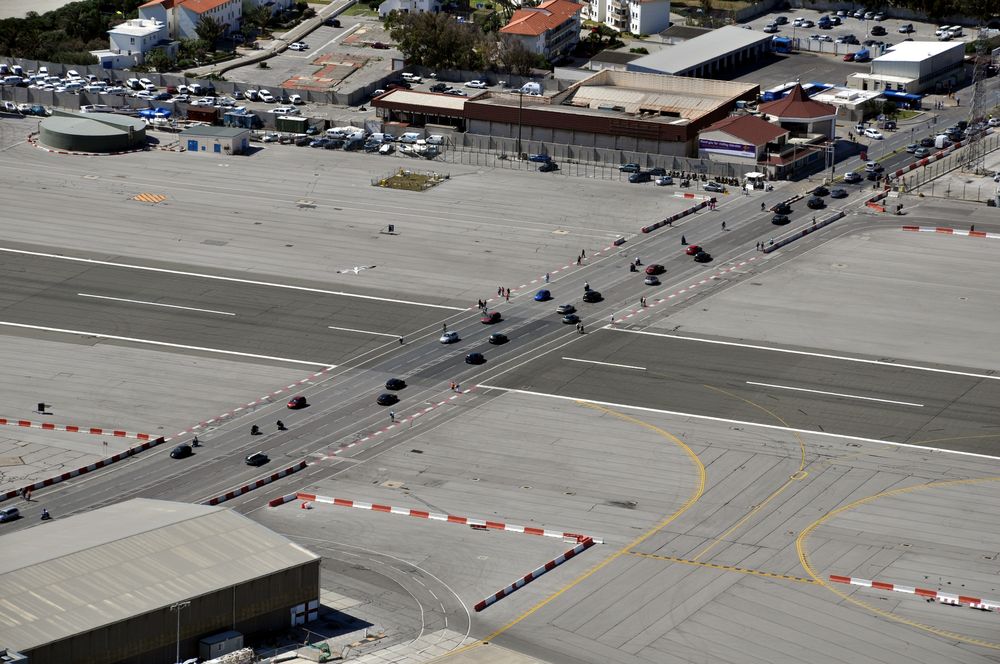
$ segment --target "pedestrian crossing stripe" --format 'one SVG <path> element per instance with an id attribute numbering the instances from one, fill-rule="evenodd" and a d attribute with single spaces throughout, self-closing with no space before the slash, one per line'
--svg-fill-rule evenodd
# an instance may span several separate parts
<path id="1" fill-rule="evenodd" d="M 161 194 L 147 193 L 141 193 L 132 197 L 132 200 L 155 204 L 165 201 L 167 197 Z"/>

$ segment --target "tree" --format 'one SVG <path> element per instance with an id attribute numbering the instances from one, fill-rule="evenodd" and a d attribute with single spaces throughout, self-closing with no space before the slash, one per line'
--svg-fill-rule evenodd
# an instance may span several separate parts
<path id="1" fill-rule="evenodd" d="M 266 5 L 253 5 L 249 3 L 244 6 L 243 17 L 244 25 L 248 24 L 254 26 L 260 33 L 266 33 L 269 25 L 273 17 L 270 7 Z"/>
<path id="2" fill-rule="evenodd" d="M 146 57 L 145 64 L 149 67 L 158 72 L 162 72 L 170 70 L 173 66 L 174 62 L 163 48 L 157 48 L 150 51 Z"/>
<path id="3" fill-rule="evenodd" d="M 500 47 L 498 55 L 499 62 L 504 70 L 520 76 L 528 76 L 536 60 L 536 56 L 524 46 L 521 40 L 511 35 L 502 35 L 500 42 Z"/>
<path id="4" fill-rule="evenodd" d="M 421 65 L 434 69 L 448 69 L 481 70 L 484 66 L 488 49 L 485 43 L 485 36 L 477 25 L 470 23 L 459 23 L 446 14 L 428 12 L 412 14 L 393 13 L 385 20 L 392 39 L 410 64 Z"/>
<path id="5" fill-rule="evenodd" d="M 216 44 L 221 38 L 225 32 L 228 25 L 220 23 L 208 15 L 202 15 L 195 28 L 197 34 L 199 39 L 209 44 L 210 49 L 214 49 Z"/>

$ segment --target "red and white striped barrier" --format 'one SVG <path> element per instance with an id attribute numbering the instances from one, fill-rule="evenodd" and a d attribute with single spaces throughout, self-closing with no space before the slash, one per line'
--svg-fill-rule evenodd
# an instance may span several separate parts
<path id="1" fill-rule="evenodd" d="M 259 479 L 254 482 L 201 503 L 204 505 L 216 505 L 252 491 L 291 474 L 303 469 L 308 465 L 307 461 L 303 460 L 293 465 L 277 472 L 267 477 Z"/>
<path id="2" fill-rule="evenodd" d="M 979 231 L 956 229 L 948 227 L 903 226 L 901 230 L 913 232 L 925 232 L 963 236 L 985 238 L 1000 238 L 1000 233 L 992 233 L 983 231 Z"/>
<path id="3" fill-rule="evenodd" d="M 0 418 L 0 425 L 4 425 L 55 431 L 60 431 L 76 433 L 82 433 L 112 437 L 125 438 L 133 438 L 139 440 L 150 440 L 154 436 L 144 433 L 132 433 L 121 430 L 107 429 L 99 427 L 86 427 L 71 425 L 58 425 L 46 422 L 36 422 L 24 420 L 5 418 Z"/>
<path id="4" fill-rule="evenodd" d="M 501 530 L 526 534 L 551 537 L 563 539 L 574 539 L 579 542 L 585 540 L 591 540 L 597 543 L 603 543 L 588 536 L 574 533 L 522 526 L 467 517 L 437 513 L 405 508 L 399 508 L 383 505 L 338 498 L 334 498 L 299 492 L 295 498 L 307 501 L 394 514 L 447 522 L 483 529 Z"/>
<path id="5" fill-rule="evenodd" d="M 268 507 L 276 507 L 286 503 L 297 499 L 297 493 L 290 493 L 273 499 L 268 502 Z"/>
<path id="6" fill-rule="evenodd" d="M 938 591 L 851 577 L 835 575 L 830 575 L 829 578 L 831 582 L 902 593 L 914 595 L 933 600 L 946 604 L 957 606 L 968 606 L 972 608 L 994 611 L 1000 608 L 1000 601 L 989 600 L 977 597 L 944 593 Z"/>
<path id="7" fill-rule="evenodd" d="M 166 441 L 162 436 L 154 440 L 148 441 L 108 458 L 78 469 L 14 490 L 7 491 L 2 500 L 6 500 L 21 495 L 23 491 L 28 490 L 32 491 L 50 486 L 72 478 L 107 466 L 160 444 Z"/>
<path id="8" fill-rule="evenodd" d="M 585 538 L 574 547 L 556 558 L 544 564 L 510 585 L 477 603 L 474 608 L 476 612 L 480 612 L 501 599 L 509 595 L 563 563 L 594 545 L 595 541 L 589 538 Z"/>
<path id="9" fill-rule="evenodd" d="M 641 233 L 648 233 L 667 225 L 671 225 L 682 218 L 711 205 L 716 202 L 716 198 L 712 197 L 707 197 L 694 206 L 660 221 L 654 223 L 641 228 Z"/>

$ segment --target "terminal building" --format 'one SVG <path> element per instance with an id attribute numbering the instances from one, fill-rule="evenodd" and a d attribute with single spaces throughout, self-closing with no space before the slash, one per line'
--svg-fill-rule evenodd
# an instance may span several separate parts
<path id="1" fill-rule="evenodd" d="M 93 664 L 166 664 L 205 654 L 205 644 L 217 644 L 221 638 L 239 648 L 244 637 L 259 632 L 286 629 L 314 618 L 319 610 L 320 557 L 243 516 L 226 508 L 147 499 L 135 499 L 0 536 L 0 652 L 6 652 L 4 661 L 18 661 L 19 655 L 32 664 L 65 664 L 72 661 Z M 174 659 L 178 648 L 181 660 Z"/>
<path id="2" fill-rule="evenodd" d="M 905 42 L 891 46 L 883 55 L 872 60 L 869 73 L 860 72 L 853 74 L 847 79 L 849 87 L 865 90 L 921 94 L 952 91 L 965 81 L 964 58 L 965 42 Z"/>

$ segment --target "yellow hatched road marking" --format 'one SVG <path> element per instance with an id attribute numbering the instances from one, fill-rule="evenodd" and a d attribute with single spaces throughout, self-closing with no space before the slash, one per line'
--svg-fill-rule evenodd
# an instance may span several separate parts
<path id="1" fill-rule="evenodd" d="M 167 196 L 160 194 L 149 193 L 143 192 L 145 193 L 140 193 L 132 197 L 133 200 L 154 204 L 162 202 L 167 199 Z"/>

